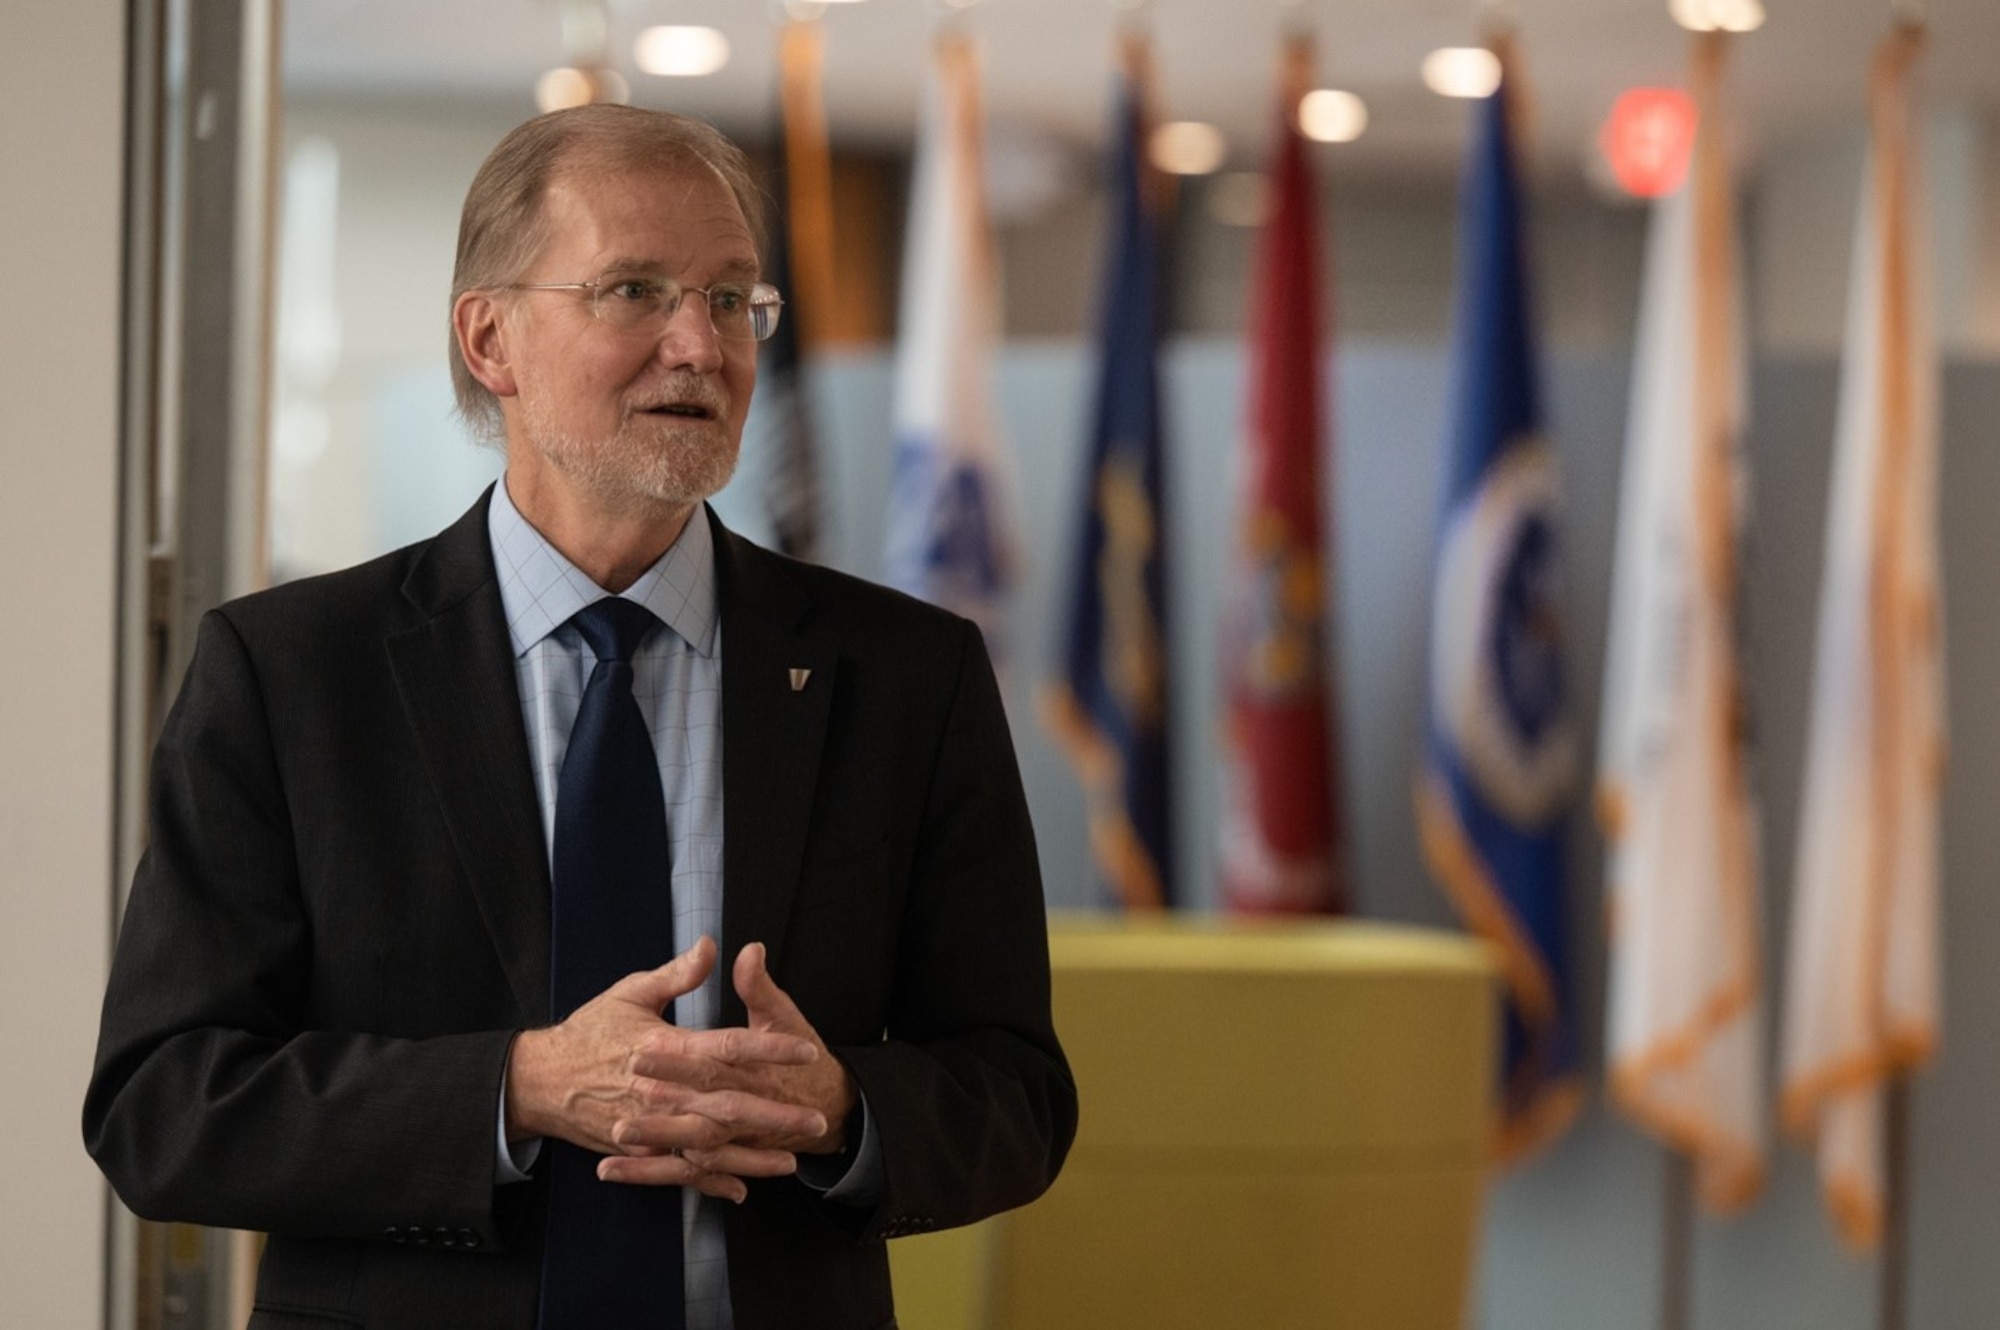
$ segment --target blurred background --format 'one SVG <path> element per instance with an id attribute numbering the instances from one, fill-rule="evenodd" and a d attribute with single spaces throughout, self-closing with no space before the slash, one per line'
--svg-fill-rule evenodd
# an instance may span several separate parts
<path id="1" fill-rule="evenodd" d="M 804 318 L 802 397 L 818 450 L 820 559 L 866 577 L 884 576 L 913 159 L 936 38 L 963 33 L 979 53 L 985 203 L 998 279 L 995 414 L 1019 573 L 993 633 L 1053 907 L 1104 904 L 1078 777 L 1036 716 L 1036 693 L 1059 672 L 1092 423 L 1108 245 L 1120 33 L 1147 37 L 1155 119 L 1198 124 L 1164 218 L 1160 382 L 1176 853 L 1168 894 L 1186 910 L 1217 908 L 1227 584 L 1238 535 L 1256 283 L 1287 36 L 1313 38 L 1313 87 L 1351 94 L 1337 139 L 1308 145 L 1322 249 L 1325 592 L 1353 913 L 1456 930 L 1459 918 L 1424 866 L 1410 793 L 1423 753 L 1433 565 L 1447 458 L 1460 191 L 1476 105 L 1426 74 L 1434 51 L 1478 46 L 1497 23 L 1514 32 L 1526 241 L 1548 434 L 1562 479 L 1567 684 L 1583 754 L 1594 751 L 1650 205 L 1621 181 L 1613 108 L 1627 90 L 1687 86 L 1690 39 L 1665 0 L 1226 0 L 887 0 L 826 4 L 753 0 L 309 0 L 233 5 L 220 55 L 195 18 L 209 3 L 11 3 L 0 24 L 6 282 L 9 619 L 70 623 L 88 664 L 9 686 L 5 816 L 8 1048 L 45 1104 L 0 1106 L 0 1134 L 52 1162 L 20 1179 L 0 1266 L 39 1300 L 22 1326 L 220 1324 L 221 1291 L 188 1286 L 200 1307 L 140 1306 L 131 1262 L 74 1130 L 119 882 L 129 878 L 144 716 L 178 675 L 173 632 L 147 610 L 344 566 L 432 533 L 469 506 L 501 466 L 453 417 L 444 350 L 456 215 L 476 166 L 507 129 L 577 89 L 710 118 L 780 180 L 783 32 L 812 28 L 830 173 L 831 299 Z M 1927 23 L 1916 137 L 1930 196 L 1918 242 L 1933 269 L 1943 391 L 1940 513 L 1951 701 L 1942 847 L 1944 1042 L 1912 1096 L 1907 1324 L 1935 1329 L 2000 1323 L 1999 1039 L 1985 1015 L 2000 1003 L 2000 827 L 1985 809 L 2000 781 L 2000 732 L 1982 705 L 2000 666 L 2000 622 L 1985 588 L 2000 560 L 2000 464 L 1990 443 L 2000 395 L 2000 8 L 1988 0 L 1770 0 L 1731 42 L 1727 79 L 1749 378 L 1742 610 L 1761 823 L 1765 971 L 1782 974 L 1805 757 L 1808 698 L 1873 48 L 1897 17 Z M 1672 1177 L 1656 1144 L 1603 1105 L 1604 845 L 1582 799 L 1566 828 L 1568 964 L 1589 1104 L 1572 1130 L 1492 1181 L 1468 1323 L 1495 1330 L 1658 1325 Z M 1693 1228 L 1689 1325 L 1876 1326 L 1881 1257 L 1843 1248 L 1822 1205 L 1810 1153 L 1780 1144 L 1754 1207 Z M 771 541 L 769 398 L 760 397 L 739 477 L 716 503 L 726 522 Z M 209 541 L 216 573 L 200 586 L 156 557 Z M 238 153 L 220 196 L 200 149 L 220 133 Z M 209 96 L 205 57 L 238 71 L 238 100 Z M 225 338 L 203 347 L 183 334 L 209 301 Z M 660 28 L 705 30 L 690 54 L 661 53 Z M 213 1253 L 190 1236 L 164 1259 L 207 1270 Z"/>

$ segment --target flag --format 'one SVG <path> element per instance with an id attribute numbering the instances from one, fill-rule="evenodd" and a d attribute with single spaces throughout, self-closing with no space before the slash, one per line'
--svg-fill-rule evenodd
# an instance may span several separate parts
<path id="1" fill-rule="evenodd" d="M 1692 89 L 1698 120 L 1689 181 L 1654 208 L 1644 281 L 1615 556 L 1597 798 L 1607 837 L 1610 940 L 1607 1059 L 1615 1104 L 1669 1146 L 1691 1157 L 1699 1196 L 1710 1210 L 1727 1213 L 1748 1203 L 1761 1186 L 1766 1152 L 1756 816 L 1748 783 L 1748 721 L 1739 661 L 1737 556 L 1746 484 L 1740 442 L 1747 393 L 1736 283 L 1733 212 L 1719 105 L 1724 37 L 1711 32 L 1696 37 Z"/>
<path id="2" fill-rule="evenodd" d="M 1322 532 L 1321 452 L 1325 433 L 1320 259 L 1315 190 L 1295 116 L 1298 99 L 1311 84 L 1311 45 L 1297 36 L 1288 43 L 1280 93 L 1270 215 L 1262 231 L 1249 304 L 1249 435 L 1241 455 L 1243 512 L 1229 594 L 1232 619 L 1225 633 L 1225 802 L 1220 840 L 1222 896 L 1229 909 L 1247 912 L 1339 911 L 1349 905 L 1339 784 L 1336 773 L 1325 589 L 1329 572 Z"/>
<path id="3" fill-rule="evenodd" d="M 1005 463 L 991 380 L 999 332 L 997 276 L 983 193 L 976 53 L 964 35 L 941 36 L 919 130 L 911 189 L 892 414 L 895 449 L 887 525 L 886 574 L 890 584 L 977 621 L 996 655 L 1003 594 L 1010 578 L 1015 548 L 1005 513 Z"/>
<path id="4" fill-rule="evenodd" d="M 1158 375 L 1160 247 L 1157 189 L 1145 166 L 1146 117 L 1143 48 L 1135 37 L 1126 46 L 1127 69 L 1119 91 L 1111 157 L 1112 221 L 1101 320 L 1096 403 L 1081 498 L 1071 593 L 1059 679 L 1044 690 L 1042 716 L 1082 777 L 1088 799 L 1093 857 L 1116 902 L 1128 908 L 1158 908 L 1170 903 L 1171 861 L 1165 502 Z"/>
<path id="5" fill-rule="evenodd" d="M 1928 1060 L 1936 1046 L 1939 1002 L 1938 827 L 1945 741 L 1936 513 L 1938 364 L 1927 316 L 1918 188 L 1906 83 L 1921 38 L 1901 27 L 1884 40 L 1870 77 L 1871 152 L 1857 229 L 1826 541 L 1783 1024 L 1783 1121 L 1789 1132 L 1817 1141 L 1822 1190 L 1843 1239 L 1860 1250 L 1875 1247 L 1883 1225 L 1882 1126 L 1885 1083 Z"/>
<path id="6" fill-rule="evenodd" d="M 756 418 L 761 432 L 755 449 L 763 464 L 763 493 L 776 548 L 787 555 L 812 561 L 820 556 L 820 491 L 818 449 L 807 402 L 802 362 L 804 324 L 825 317 L 820 311 L 831 296 L 825 282 L 809 275 L 816 264 L 795 264 L 793 255 L 814 253 L 830 220 L 826 139 L 818 102 L 819 32 L 814 24 L 792 23 L 780 35 L 781 117 L 785 133 L 784 165 L 771 190 L 775 204 L 766 279 L 786 295 L 788 308 L 775 333 L 760 345 Z"/>
<path id="7" fill-rule="evenodd" d="M 1510 1159 L 1547 1142 L 1568 1126 L 1580 1104 L 1566 919 L 1564 847 L 1575 782 L 1576 742 L 1562 652 L 1562 572 L 1557 532 L 1558 476 L 1553 449 L 1544 434 L 1510 114 L 1511 77 L 1479 106 L 1462 192 L 1454 369 L 1432 617 L 1425 761 L 1415 800 L 1424 856 L 1468 926 L 1494 944 L 1502 961 L 1506 995 L 1500 1154 Z"/>

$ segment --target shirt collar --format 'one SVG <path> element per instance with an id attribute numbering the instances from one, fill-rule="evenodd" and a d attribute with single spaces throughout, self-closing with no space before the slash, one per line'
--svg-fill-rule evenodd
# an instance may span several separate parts
<path id="1" fill-rule="evenodd" d="M 513 505 L 503 479 L 493 487 L 488 516 L 489 538 L 513 650 L 518 658 L 571 618 L 579 610 L 609 594 L 563 556 Z M 716 603 L 713 540 L 704 510 L 697 507 L 673 545 L 621 595 L 648 608 L 703 657 L 713 656 L 716 639 Z"/>

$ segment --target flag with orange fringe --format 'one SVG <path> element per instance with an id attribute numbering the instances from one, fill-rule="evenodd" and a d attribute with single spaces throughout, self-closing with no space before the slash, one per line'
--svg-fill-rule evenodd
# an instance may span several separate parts
<path id="1" fill-rule="evenodd" d="M 1746 1206 L 1761 1188 L 1767 1154 L 1757 817 L 1749 781 L 1749 723 L 1739 655 L 1739 544 L 1746 493 L 1741 437 L 1747 397 L 1731 192 L 1720 103 L 1725 36 L 1698 34 L 1690 85 L 1698 119 L 1688 180 L 1655 207 L 1646 264 L 1616 545 L 1597 799 L 1608 842 L 1608 1063 L 1612 1097 L 1618 1108 L 1693 1163 L 1697 1195 L 1714 1212 Z"/>
<path id="2" fill-rule="evenodd" d="M 1503 86 L 1478 106 L 1461 199 L 1456 330 L 1431 632 L 1425 761 L 1415 800 L 1425 861 L 1468 925 L 1499 951 L 1506 994 L 1498 1153 L 1517 1159 L 1563 1132 L 1582 1102 L 1568 946 L 1566 835 L 1576 787 L 1576 739 L 1563 656 L 1563 577 L 1558 525 L 1560 493 L 1554 448 L 1545 436 L 1512 123 L 1515 75 L 1509 70 Z"/>
<path id="3" fill-rule="evenodd" d="M 1114 903 L 1129 909 L 1159 909 L 1172 903 L 1169 656 L 1167 637 L 1167 538 L 1164 463 L 1159 394 L 1161 188 L 1147 166 L 1147 54 L 1143 41 L 1132 35 L 1125 45 L 1111 155 L 1112 214 L 1103 304 L 1095 410 L 1077 522 L 1077 543 L 1059 676 L 1043 691 L 1041 716 L 1080 774 L 1088 803 L 1093 859 Z"/>
<path id="4" fill-rule="evenodd" d="M 1916 30 L 1900 27 L 1883 40 L 1870 77 L 1871 154 L 1857 226 L 1825 554 L 1782 1034 L 1783 1122 L 1789 1132 L 1817 1142 L 1822 1191 L 1843 1240 L 1861 1251 L 1878 1245 L 1884 1221 L 1883 1126 L 1885 1086 L 1930 1059 L 1936 1046 L 1939 1008 L 1939 810 L 1944 769 L 1944 689 L 1936 514 L 1938 362 L 1928 315 L 1921 203 L 1908 83 L 1920 40 Z"/>

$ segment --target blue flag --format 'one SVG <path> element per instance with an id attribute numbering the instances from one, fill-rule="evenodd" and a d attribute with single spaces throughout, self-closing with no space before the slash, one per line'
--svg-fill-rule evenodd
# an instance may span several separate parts
<path id="1" fill-rule="evenodd" d="M 1463 184 L 1453 371 L 1432 624 L 1425 769 L 1417 788 L 1418 818 L 1426 860 L 1469 926 L 1499 948 L 1507 998 L 1501 1151 L 1516 1156 L 1560 1134 L 1580 1102 L 1565 911 L 1564 832 L 1574 790 L 1576 743 L 1562 655 L 1562 581 L 1556 525 L 1559 494 L 1554 454 L 1544 435 L 1522 242 L 1521 213 L 1504 86 L 1482 104 Z"/>
<path id="2" fill-rule="evenodd" d="M 1061 674 L 1044 692 L 1042 717 L 1074 762 L 1087 792 L 1094 859 L 1115 901 L 1129 908 L 1159 908 L 1171 902 L 1168 655 L 1166 640 L 1164 490 L 1158 381 L 1160 247 L 1143 167 L 1144 114 L 1140 81 L 1128 76 L 1122 89 L 1111 160 L 1113 213 L 1102 315 L 1096 406 L 1081 497 Z"/>

